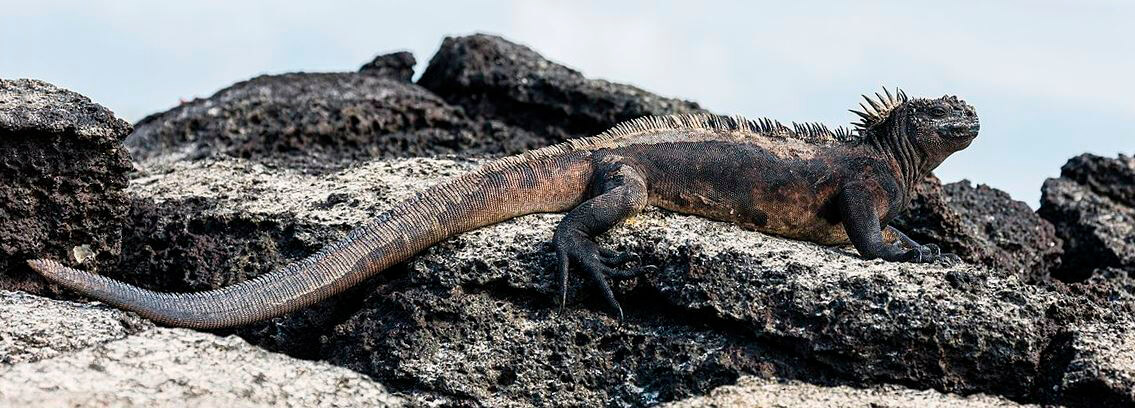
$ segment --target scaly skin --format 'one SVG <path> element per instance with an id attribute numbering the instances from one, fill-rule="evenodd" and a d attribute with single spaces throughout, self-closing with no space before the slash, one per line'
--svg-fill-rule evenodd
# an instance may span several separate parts
<path id="1" fill-rule="evenodd" d="M 196 293 L 158 293 L 74 269 L 49 260 L 31 260 L 28 265 L 46 277 L 83 294 L 168 325 L 201 328 L 237 326 L 275 317 L 307 306 L 334 295 L 448 237 L 529 213 L 568 212 L 552 236 L 559 262 L 560 301 L 564 301 L 568 271 L 573 265 L 585 271 L 620 318 L 623 313 L 606 280 L 635 277 L 649 268 L 630 271 L 616 269 L 628 256 L 598 246 L 593 239 L 649 205 L 737 224 L 752 230 L 830 245 L 852 243 L 864 258 L 920 262 L 957 259 L 932 245 L 920 245 L 886 224 L 908 206 L 913 185 L 952 153 L 966 147 L 977 136 L 978 124 L 973 108 L 954 97 L 908 100 L 903 93 L 889 94 L 867 102 L 856 135 L 841 128 L 834 132 L 820 125 L 795 125 L 791 129 L 773 121 L 702 115 L 648 117 L 621 124 L 598 136 L 572 141 L 490 163 L 476 171 L 430 189 L 398 205 L 310 257 L 269 274 L 225 288 Z"/>

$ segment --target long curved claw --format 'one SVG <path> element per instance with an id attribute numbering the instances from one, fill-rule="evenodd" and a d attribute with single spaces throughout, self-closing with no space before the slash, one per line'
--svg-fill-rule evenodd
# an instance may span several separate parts
<path id="1" fill-rule="evenodd" d="M 568 273 L 570 264 L 570 258 L 566 251 L 560 249 L 556 250 L 558 264 L 557 273 L 557 278 L 560 295 L 560 309 L 561 311 L 566 307 Z"/>
<path id="2" fill-rule="evenodd" d="M 616 297 L 607 279 L 620 280 L 631 279 L 656 270 L 656 266 L 641 266 L 630 269 L 617 268 L 638 256 L 601 247 L 589 238 L 578 235 L 565 234 L 560 236 L 556 241 L 557 267 L 557 281 L 559 288 L 559 301 L 561 309 L 566 308 L 567 284 L 569 269 L 574 266 L 584 271 L 588 277 L 597 288 L 608 305 L 621 320 L 624 316 L 623 310 Z"/>
<path id="3" fill-rule="evenodd" d="M 624 316 L 623 309 L 622 309 L 606 279 L 606 275 L 605 271 L 610 269 L 599 265 L 585 265 L 585 269 L 595 285 L 599 288 L 601 293 L 608 304 L 618 315 L 619 320 L 622 320 Z"/>
<path id="4" fill-rule="evenodd" d="M 647 273 L 652 273 L 657 271 L 657 267 L 653 265 L 645 265 L 630 269 L 615 269 L 609 268 L 605 273 L 605 275 L 612 279 L 623 280 L 632 279 L 643 275 Z"/>

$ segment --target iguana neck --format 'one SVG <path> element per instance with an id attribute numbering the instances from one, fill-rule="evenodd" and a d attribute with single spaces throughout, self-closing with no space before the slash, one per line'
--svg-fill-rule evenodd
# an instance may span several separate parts
<path id="1" fill-rule="evenodd" d="M 914 141 L 901 126 L 892 126 L 893 118 L 868 131 L 863 140 L 864 144 L 876 151 L 884 157 L 891 159 L 896 166 L 898 172 L 897 176 L 904 185 L 904 189 L 909 194 L 917 183 L 927 175 L 943 161 L 945 157 L 939 158 L 933 157 Z"/>

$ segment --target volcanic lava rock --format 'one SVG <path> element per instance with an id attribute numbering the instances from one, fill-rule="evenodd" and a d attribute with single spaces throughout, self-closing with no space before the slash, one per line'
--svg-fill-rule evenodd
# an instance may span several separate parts
<path id="1" fill-rule="evenodd" d="M 533 403 L 650 405 L 704 394 L 746 375 L 854 387 L 894 384 L 961 394 L 988 393 L 1026 402 L 1060 402 L 1067 393 L 1044 392 L 1055 384 L 1103 384 L 1108 395 L 1123 396 L 1125 371 L 1099 370 L 1102 381 L 1073 381 L 1069 373 L 1084 365 L 1061 363 L 1076 358 L 1103 367 L 1102 357 L 1114 354 L 1105 341 L 1096 342 L 1097 352 L 1078 352 L 1052 340 L 1081 334 L 1079 327 L 1132 327 L 1128 318 L 1069 295 L 1026 284 L 1013 275 L 969 265 L 948 267 L 861 260 L 850 250 L 781 239 L 706 220 L 651 209 L 601 238 L 600 244 L 639 256 L 627 266 L 655 265 L 657 273 L 615 285 L 628 317 L 621 322 L 611 318 L 588 283 L 574 277 L 567 307 L 560 311 L 553 280 L 555 260 L 549 240 L 560 215 L 531 215 L 449 239 L 350 291 L 306 310 L 234 331 L 256 345 L 357 370 L 406 394 L 419 404 L 528 405 Z M 156 261 L 165 255 L 144 255 L 152 270 L 123 277 L 153 287 L 215 287 L 242 281 L 312 252 L 403 199 L 431 185 L 475 168 L 476 162 L 417 159 L 367 162 L 336 172 L 317 174 L 240 159 L 185 161 L 149 168 L 128 190 L 131 195 L 188 215 L 171 232 L 216 242 L 208 259 L 235 259 L 217 269 L 204 262 L 177 267 Z M 175 252 L 193 253 L 192 240 L 166 239 Z M 1126 330 L 1097 334 L 1122 345 Z M 224 228 L 184 227 L 227 220 Z"/>
<path id="2" fill-rule="evenodd" d="M 628 316 L 614 320 L 586 280 L 572 277 L 567 305 L 560 308 L 551 237 L 560 215 L 530 215 L 451 238 L 343 293 L 296 313 L 218 334 L 234 333 L 263 348 L 349 368 L 371 379 L 251 349 L 240 340 L 181 330 L 158 329 L 132 315 L 91 306 L 37 305 L 25 309 L 50 313 L 61 308 L 81 316 L 94 309 L 115 315 L 84 318 L 84 324 L 58 323 L 77 330 L 42 336 L 43 324 L 0 331 L 0 348 L 10 357 L 0 364 L 0 406 L 56 397 L 61 405 L 80 397 L 115 403 L 168 404 L 157 384 L 168 384 L 176 395 L 207 390 L 202 405 L 224 405 L 239 397 L 265 404 L 359 404 L 364 397 L 385 401 L 378 380 L 420 405 L 526 406 L 536 404 L 645 406 L 699 396 L 740 381 L 732 390 L 762 388 L 774 381 L 788 393 L 821 392 L 855 401 L 961 400 L 941 393 L 988 394 L 968 401 L 1001 405 L 1005 398 L 1024 403 L 1134 405 L 1133 315 L 1056 286 L 1035 286 L 1055 265 L 1061 247 L 1051 226 L 999 191 L 966 183 L 942 186 L 933 178 L 924 183 L 904 226 L 917 239 L 940 244 L 978 263 L 949 266 L 863 261 L 853 249 L 824 247 L 743 230 L 737 226 L 648 209 L 598 240 L 601 245 L 636 255 L 626 267 L 653 265 L 655 273 L 613 284 Z M 155 290 L 192 291 L 218 288 L 246 281 L 309 255 L 407 197 L 477 166 L 478 160 L 407 159 L 379 161 L 372 158 L 407 155 L 515 153 L 536 146 L 600 132 L 612 124 L 641 115 L 699 111 L 695 104 L 653 96 L 636 88 L 586 78 L 523 47 L 495 37 L 480 35 L 447 40 L 419 82 L 442 97 L 409 82 L 413 63 L 399 54 L 381 56 L 358 73 L 261 76 L 143 120 L 128 142 L 141 167 L 124 193 L 118 184 L 117 210 L 128 215 L 120 230 L 123 249 L 116 268 L 80 267 Z M 1130 207 L 1128 190 L 1114 182 L 1125 166 L 1092 160 L 1068 172 L 1066 193 L 1089 191 L 1091 200 L 1063 200 L 1064 208 L 1094 208 L 1071 224 L 1106 245 L 1117 227 L 1101 222 L 1108 200 Z M 1121 259 L 1100 261 L 1099 278 L 1127 272 Z M 0 299 L 0 317 L 22 324 L 9 307 Z M 28 175 L 61 174 L 45 162 Z M 84 127 L 64 125 L 61 132 L 83 133 Z M 41 191 L 72 193 L 50 184 Z M 47 396 L 40 389 L 64 390 Z"/>
<path id="3" fill-rule="evenodd" d="M 1039 392 L 1030 386 L 1044 371 L 1041 355 L 1056 325 L 1045 312 L 1051 307 L 1073 310 L 1072 299 L 1056 297 L 1013 277 L 968 266 L 950 268 L 860 260 L 852 253 L 748 232 L 731 225 L 653 211 L 640 216 L 601 240 L 601 244 L 640 255 L 642 263 L 659 266 L 659 274 L 617 288 L 629 317 L 620 323 L 601 310 L 601 300 L 586 292 L 563 312 L 556 312 L 553 251 L 547 245 L 558 217 L 551 215 L 530 216 L 445 241 L 411 263 L 406 281 L 394 282 L 367 300 L 363 311 L 338 327 L 323 347 L 327 359 L 392 383 L 403 383 L 447 402 L 473 400 L 490 405 L 556 401 L 571 404 L 605 403 L 644 405 L 700 394 L 752 372 L 787 378 L 855 384 L 901 383 L 950 392 L 988 392 L 1027 400 Z"/>
<path id="4" fill-rule="evenodd" d="M 360 159 L 379 157 L 427 156 L 439 154 L 494 154 L 519 152 L 539 146 L 541 141 L 525 132 L 494 121 L 476 121 L 424 89 L 404 81 L 367 73 L 294 73 L 279 75 L 265 75 L 232 85 L 208 98 L 190 101 L 168 111 L 142 119 L 125 143 L 136 161 L 156 159 L 167 161 L 222 156 L 248 158 L 314 170 L 340 167 Z"/>
<path id="5" fill-rule="evenodd" d="M 380 55 L 370 62 L 364 65 L 360 68 L 359 72 L 380 76 L 385 76 L 394 79 L 406 82 L 411 82 L 416 61 L 411 52 L 401 51 L 393 53 Z"/>
<path id="6" fill-rule="evenodd" d="M 546 144 L 597 134 L 620 122 L 648 115 L 699 112 L 703 111 L 696 103 L 658 96 L 632 86 L 584 77 L 580 72 L 548 60 L 529 48 L 492 35 L 477 34 L 463 37 L 447 37 L 417 82 L 453 104 L 463 107 L 468 114 L 478 117 L 497 119 L 531 131 L 547 139 Z"/>
<path id="7" fill-rule="evenodd" d="M 949 407 L 966 408 L 1020 407 L 1024 405 L 1000 398 L 978 394 L 964 397 L 952 394 L 945 394 L 931 390 L 913 390 L 891 385 L 887 385 L 863 389 L 845 386 L 827 387 L 795 381 L 779 381 L 754 377 L 742 377 L 736 384 L 717 388 L 708 395 L 661 405 L 666 408 L 739 407 L 786 407 L 803 408 L 862 407 L 924 408 L 928 407 L 945 408 Z"/>
<path id="8" fill-rule="evenodd" d="M 1061 177 L 1047 179 L 1042 188 L 1040 215 L 1054 224 L 1058 234 L 1064 241 L 1063 266 L 1056 277 L 1066 281 L 1082 281 L 1093 275 L 1094 271 L 1103 268 L 1116 268 L 1135 274 L 1135 159 L 1122 155 L 1114 159 L 1087 154 L 1083 154 L 1069 160 L 1061 169 Z"/>
<path id="9" fill-rule="evenodd" d="M 1095 193 L 1103 195 L 1126 206 L 1135 206 L 1135 158 L 1121 154 L 1116 158 L 1110 158 L 1089 154 L 1083 154 L 1069 160 L 1062 168 L 1061 177 L 1073 180 L 1077 183 L 1086 186 Z"/>
<path id="10" fill-rule="evenodd" d="M 262 406 L 400 406 L 402 401 L 388 393 L 383 386 L 357 373 L 323 363 L 299 360 L 253 347 L 236 337 L 224 338 L 191 330 L 157 328 L 134 315 L 105 307 L 57 301 L 19 293 L 0 291 L 0 313 L 6 324 L 0 326 L 0 406 L 128 406 L 132 407 L 201 406 L 257 407 Z"/>
<path id="11" fill-rule="evenodd" d="M 1081 326 L 1055 336 L 1047 349 L 1044 363 L 1050 367 L 1049 374 L 1040 380 L 1040 387 L 1048 393 L 1045 401 L 1057 401 L 1070 406 L 1110 406 L 1114 407 L 1131 406 L 1135 400 L 1135 333 L 1129 326 L 1094 323 Z"/>
<path id="12" fill-rule="evenodd" d="M 891 223 L 921 243 L 936 243 L 945 251 L 956 253 L 965 260 L 1010 272 L 1029 282 L 1040 282 L 1048 279 L 1049 272 L 1059 266 L 1062 252 L 1061 241 L 1057 236 L 1053 225 L 1036 214 L 1025 203 L 1012 199 L 1007 193 L 985 185 L 972 186 L 968 180 L 944 185 L 932 174 L 916 186 L 915 193 L 908 211 Z"/>
<path id="13" fill-rule="evenodd" d="M 24 293 L 0 290 L 0 321 L 5 322 L 0 327 L 0 372 L 5 366 L 49 359 L 108 342 L 121 339 L 155 327 L 152 323 L 133 314 L 113 310 L 101 305 L 56 301 Z"/>
<path id="14" fill-rule="evenodd" d="M 0 80 L 0 289 L 15 289 L 38 293 L 56 293 L 60 288 L 48 284 L 26 266 L 25 261 L 32 258 L 47 257 L 89 270 L 102 271 L 115 264 L 119 255 L 122 224 L 125 217 L 127 173 L 133 169 L 120 142 L 130 131 L 130 125 L 105 108 L 76 93 L 41 81 L 23 79 L 19 80 Z"/>

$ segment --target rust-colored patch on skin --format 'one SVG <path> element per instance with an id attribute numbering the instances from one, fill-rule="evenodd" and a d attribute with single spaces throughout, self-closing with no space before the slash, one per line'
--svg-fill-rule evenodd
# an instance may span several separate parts
<path id="1" fill-rule="evenodd" d="M 650 204 L 670 210 L 738 224 L 745 228 L 786 237 L 831 245 L 847 243 L 848 237 L 840 221 L 836 199 L 850 169 L 845 158 L 850 147 L 845 145 L 811 145 L 798 140 L 754 137 L 744 138 L 745 143 L 738 143 L 738 138 L 709 131 L 697 132 L 686 131 L 669 135 L 652 135 L 645 144 L 632 143 L 598 152 L 618 156 L 644 174 L 649 181 Z"/>

